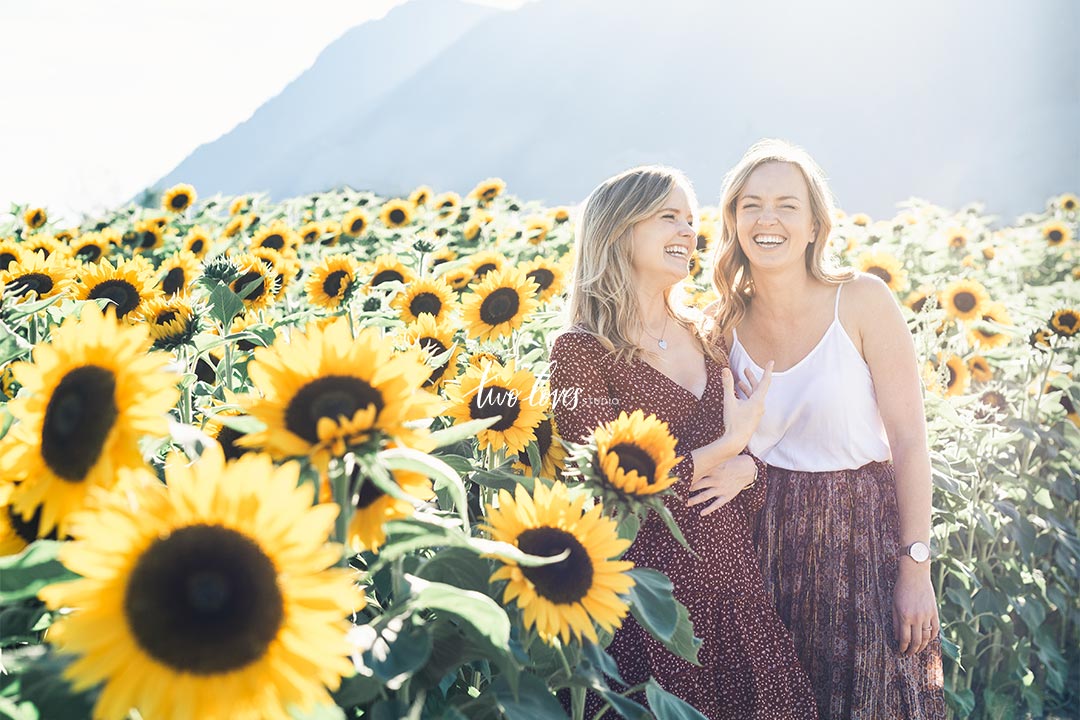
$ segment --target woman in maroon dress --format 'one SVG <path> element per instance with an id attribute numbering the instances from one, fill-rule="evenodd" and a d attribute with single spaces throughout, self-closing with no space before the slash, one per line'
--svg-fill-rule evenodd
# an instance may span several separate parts
<path id="1" fill-rule="evenodd" d="M 752 539 L 750 518 L 764 498 L 764 468 L 754 457 L 741 453 L 760 416 L 769 380 L 767 374 L 743 402 L 735 399 L 733 382 L 722 348 L 702 342 L 702 327 L 680 312 L 671 290 L 688 275 L 688 261 L 696 243 L 694 196 L 683 175 L 661 167 L 633 169 L 603 182 L 588 198 L 582 221 L 569 306 L 571 329 L 558 337 L 551 352 L 552 396 L 576 400 L 554 404 L 555 419 L 563 438 L 580 443 L 621 411 L 643 410 L 667 422 L 683 460 L 674 469 L 679 478 L 666 502 L 697 557 L 690 556 L 655 515 L 644 522 L 626 557 L 639 565 L 663 571 L 672 579 L 675 597 L 687 607 L 696 635 L 703 639 L 698 668 L 670 653 L 629 616 L 608 647 L 626 681 L 634 686 L 652 676 L 666 689 L 714 720 L 816 718 L 811 689 L 788 634 L 765 593 Z M 590 697 L 587 718 L 600 709 L 599 698 Z"/>

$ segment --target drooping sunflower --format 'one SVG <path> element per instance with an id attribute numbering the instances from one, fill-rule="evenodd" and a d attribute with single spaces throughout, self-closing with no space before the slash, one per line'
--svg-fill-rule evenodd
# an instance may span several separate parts
<path id="1" fill-rule="evenodd" d="M 155 347 L 164 350 L 170 350 L 190 342 L 201 329 L 201 319 L 206 309 L 196 307 L 188 297 L 182 295 L 155 298 L 147 301 L 137 313 L 146 322 Z"/>
<path id="2" fill-rule="evenodd" d="M 469 335 L 484 340 L 502 337 L 521 327 L 524 320 L 538 305 L 538 285 L 517 268 L 509 267 L 503 270 L 492 272 L 484 280 L 469 286 L 474 291 L 466 295 L 462 301 L 466 329 Z"/>
<path id="3" fill-rule="evenodd" d="M 983 285 L 977 281 L 968 279 L 962 279 L 949 284 L 941 293 L 939 297 L 940 304 L 950 318 L 968 321 L 974 320 L 981 317 L 989 300 L 989 296 Z"/>
<path id="4" fill-rule="evenodd" d="M 252 250 L 265 247 L 281 253 L 294 252 L 301 242 L 297 233 L 285 222 L 281 220 L 275 220 L 268 225 L 261 227 L 251 238 L 250 245 Z"/>
<path id="5" fill-rule="evenodd" d="M 408 285 L 416 280 L 415 273 L 394 255 L 379 255 L 369 269 L 371 276 L 369 286 L 374 288 L 388 282 L 398 282 Z"/>
<path id="6" fill-rule="evenodd" d="M 177 213 L 182 212 L 191 206 L 195 201 L 197 196 L 194 187 L 189 184 L 183 183 L 174 186 L 166 191 L 162 197 L 162 208 L 168 212 Z"/>
<path id="7" fill-rule="evenodd" d="M 981 318 L 981 322 L 975 323 L 969 331 L 968 338 L 972 344 L 984 349 L 993 349 L 1007 344 L 1010 340 L 1010 335 L 999 330 L 994 326 L 1012 326 L 1012 321 L 1003 303 L 997 302 L 991 302 L 985 307 Z"/>
<path id="8" fill-rule="evenodd" d="M 391 305 L 400 313 L 401 319 L 407 323 L 415 322 L 422 313 L 430 314 L 438 321 L 444 320 L 455 311 L 457 304 L 453 290 L 442 278 L 425 277 L 419 280 L 409 283 L 404 290 L 396 296 Z"/>
<path id="9" fill-rule="evenodd" d="M 437 389 L 446 382 L 455 378 L 457 374 L 457 361 L 461 348 L 454 341 L 455 326 L 448 321 L 438 322 L 431 314 L 421 313 L 416 321 L 406 326 L 401 333 L 404 344 L 417 347 L 426 352 L 431 369 L 430 374 L 423 384 L 424 388 Z M 449 351 L 450 355 L 436 366 L 433 359 L 442 356 Z"/>
<path id="10" fill-rule="evenodd" d="M 881 279 L 894 292 L 901 292 L 907 285 L 907 273 L 903 270 L 900 260 L 890 253 L 884 252 L 867 252 L 860 255 L 856 264 L 860 271 L 874 275 Z"/>
<path id="11" fill-rule="evenodd" d="M 1062 337 L 1072 337 L 1080 331 L 1080 310 L 1073 308 L 1063 308 L 1054 312 L 1049 321 L 1049 327 L 1058 335 Z"/>
<path id="12" fill-rule="evenodd" d="M 73 608 L 54 625 L 49 635 L 62 653 L 78 656 L 64 672 L 77 691 L 103 684 L 93 716 L 121 720 L 135 707 L 142 717 L 175 720 L 230 717 L 288 720 L 290 705 L 309 709 L 315 704 L 332 702 L 325 688 L 336 689 L 342 676 L 351 673 L 348 616 L 365 605 L 349 571 L 330 567 L 341 557 L 341 548 L 326 541 L 340 508 L 332 504 L 314 504 L 311 484 L 297 485 L 299 470 L 295 463 L 278 468 L 264 455 L 247 456 L 227 465 L 219 450 L 211 445 L 191 467 L 174 456 L 166 466 L 167 486 L 152 481 L 134 485 L 128 496 L 113 496 L 77 526 L 75 541 L 61 549 L 60 560 L 83 579 L 51 585 L 38 593 L 50 609 Z"/>
<path id="13" fill-rule="evenodd" d="M 469 194 L 481 207 L 488 205 L 498 197 L 506 188 L 506 184 L 502 179 L 493 177 L 482 181 L 475 186 Z"/>
<path id="14" fill-rule="evenodd" d="M 1045 351 L 1051 348 L 1051 340 L 1052 334 L 1050 328 L 1039 328 L 1032 332 L 1029 337 L 1029 345 L 1036 350 Z"/>
<path id="15" fill-rule="evenodd" d="M 10 264 L 7 270 L 0 271 L 0 281 L 5 293 L 17 297 L 19 302 L 30 299 L 46 299 L 69 291 L 73 286 L 76 266 L 62 254 L 54 253 L 46 258 L 40 251 L 32 254 L 24 253 L 19 260 Z"/>
<path id="16" fill-rule="evenodd" d="M 230 287 L 241 299 L 248 310 L 264 309 L 272 305 L 280 288 L 280 276 L 272 266 L 271 262 L 250 253 L 236 255 L 233 259 L 240 274 L 230 282 Z"/>
<path id="17" fill-rule="evenodd" d="M 322 329 L 310 324 L 305 333 L 294 332 L 291 338 L 280 337 L 270 348 L 256 348 L 254 361 L 249 365 L 249 375 L 263 398 L 249 400 L 249 413 L 268 425 L 266 430 L 246 436 L 241 444 L 255 444 L 279 458 L 309 455 L 319 467 L 325 469 L 331 456 L 342 456 L 348 446 L 365 442 L 379 431 L 409 447 L 421 447 L 426 441 L 426 433 L 413 427 L 411 422 L 432 417 L 443 408 L 442 400 L 421 387 L 430 373 L 420 350 L 395 351 L 391 340 L 381 336 L 379 328 L 365 328 L 353 339 L 347 319 L 337 319 Z"/>
<path id="18" fill-rule="evenodd" d="M 962 394 L 967 391 L 970 381 L 970 374 L 968 368 L 963 359 L 956 355 L 949 356 L 944 364 L 947 372 L 945 391 L 945 396 L 957 396 Z"/>
<path id="19" fill-rule="evenodd" d="M 167 435 L 167 414 L 179 397 L 176 375 L 163 369 L 172 360 L 167 354 L 151 352 L 147 329 L 117 323 L 111 310 L 104 314 L 88 305 L 79 317 L 69 316 L 60 327 L 53 330 L 50 343 L 35 346 L 32 362 L 17 363 L 12 371 L 26 393 L 6 406 L 19 421 L 0 445 L 0 469 L 6 478 L 20 481 L 12 502 L 25 519 L 41 508 L 40 532 L 46 533 L 59 526 L 61 536 L 67 533 L 70 515 L 83 507 L 92 487 L 112 488 L 118 468 L 140 468 L 145 464 L 137 443 L 143 435 Z"/>
<path id="20" fill-rule="evenodd" d="M 657 494 L 674 485 L 678 478 L 670 472 L 682 458 L 675 455 L 676 439 L 671 435 L 667 424 L 652 415 L 647 415 L 639 409 L 628 415 L 624 410 L 616 419 L 597 428 L 592 436 L 596 446 L 594 464 L 600 475 L 601 484 L 621 495 L 643 497 Z"/>
<path id="21" fill-rule="evenodd" d="M 558 472 L 562 469 L 567 453 L 558 435 L 557 427 L 553 415 L 548 413 L 535 430 L 537 447 L 541 462 L 539 477 L 552 480 L 557 479 Z M 518 453 L 517 459 L 513 465 L 514 469 L 528 475 L 532 475 L 533 471 L 527 450 Z"/>
<path id="22" fill-rule="evenodd" d="M 366 550 L 377 553 L 386 540 L 384 524 L 389 521 L 412 516 L 415 511 L 414 505 L 406 500 L 397 498 L 385 492 L 369 478 L 363 477 L 357 465 L 349 479 L 352 514 L 347 531 L 350 550 L 358 553 Z M 431 480 L 419 473 L 395 469 L 391 474 L 393 480 L 403 492 L 419 501 L 427 501 L 435 497 Z"/>
<path id="23" fill-rule="evenodd" d="M 457 423 L 500 416 L 499 420 L 477 434 L 478 445 L 481 450 L 492 448 L 496 450 L 504 448 L 513 454 L 525 450 L 529 442 L 536 439 L 536 430 L 545 416 L 546 404 L 537 400 L 535 391 L 536 377 L 526 369 L 517 370 L 513 362 L 506 366 L 496 362 L 487 362 L 468 368 L 458 383 L 448 387 L 447 394 L 451 404 L 445 412 Z"/>
<path id="24" fill-rule="evenodd" d="M 527 629 L 535 628 L 545 642 L 552 643 L 556 637 L 568 644 L 572 638 L 598 641 L 593 623 L 613 634 L 629 611 L 624 595 L 635 585 L 627 571 L 633 567 L 633 562 L 617 560 L 631 541 L 619 538 L 615 521 L 603 516 L 603 506 L 599 503 L 585 510 L 585 494 L 571 495 L 566 486 L 557 481 L 549 490 L 542 482 L 537 482 L 532 496 L 519 484 L 513 497 L 505 490 L 500 490 L 497 507 L 488 504 L 485 529 L 494 540 L 512 544 L 528 554 L 549 557 L 569 551 L 568 557 L 555 563 L 529 568 L 508 561 L 490 577 L 492 582 L 507 580 L 502 602 L 516 601 Z"/>
<path id="25" fill-rule="evenodd" d="M 413 218 L 414 207 L 409 201 L 398 199 L 393 199 L 384 203 L 379 213 L 379 219 L 388 228 L 398 228 L 403 227 L 411 223 Z"/>
<path id="26" fill-rule="evenodd" d="M 195 281 L 201 273 L 201 264 L 198 258 L 192 253 L 184 249 L 167 257 L 161 264 L 158 270 L 160 280 L 158 286 L 164 295 L 169 296 L 176 294 L 188 294 Z"/>
<path id="27" fill-rule="evenodd" d="M 48 216 L 44 208 L 37 207 L 27 209 L 23 215 L 23 221 L 28 229 L 35 230 L 41 227 L 47 222 Z"/>
<path id="28" fill-rule="evenodd" d="M 121 261 L 115 267 L 106 259 L 95 265 L 85 266 L 80 276 L 82 281 L 77 290 L 79 300 L 102 299 L 110 301 L 118 318 L 124 318 L 138 310 L 143 303 L 159 294 L 154 288 L 153 267 L 134 259 L 126 261 Z"/>
<path id="29" fill-rule="evenodd" d="M 971 233 L 966 227 L 953 226 L 948 228 L 944 231 L 943 235 L 949 247 L 953 249 L 961 249 L 967 246 L 970 239 Z"/>
<path id="30" fill-rule="evenodd" d="M 371 222 L 369 214 L 364 210 L 360 208 L 354 208 L 346 213 L 341 222 L 341 226 L 342 232 L 354 238 L 362 237 L 366 232 L 370 226 Z"/>
<path id="31" fill-rule="evenodd" d="M 968 359 L 968 368 L 973 379 L 979 382 L 987 382 L 991 380 L 993 376 L 993 370 L 988 360 L 984 356 L 976 355 Z"/>
<path id="32" fill-rule="evenodd" d="M 563 291 L 565 273 L 561 265 L 544 257 L 538 257 L 518 266 L 528 279 L 532 280 L 538 287 L 538 299 L 540 303 L 547 302 Z"/>
<path id="33" fill-rule="evenodd" d="M 1064 223 L 1060 222 L 1052 222 L 1042 226 L 1042 235 L 1048 246 L 1056 247 L 1068 243 L 1072 237 L 1072 231 L 1070 227 Z"/>
<path id="34" fill-rule="evenodd" d="M 445 220 L 451 219 L 457 216 L 460 210 L 461 204 L 461 198 L 459 194 L 454 192 L 445 192 L 433 198 L 432 206 L 436 211 L 439 218 Z"/>
<path id="35" fill-rule="evenodd" d="M 308 277 L 304 284 L 305 293 L 311 305 L 332 310 L 338 308 L 354 287 L 359 270 L 359 263 L 349 255 L 337 254 L 325 257 L 317 264 L 310 269 Z"/>
<path id="36" fill-rule="evenodd" d="M 1055 206 L 1067 212 L 1071 212 L 1080 207 L 1080 198 L 1071 193 L 1065 193 L 1057 198 L 1055 202 Z"/>
<path id="37" fill-rule="evenodd" d="M 423 185 L 416 188 L 409 196 L 409 201 L 415 207 L 425 206 L 432 197 L 433 193 L 432 189 L 429 186 Z"/>
<path id="38" fill-rule="evenodd" d="M 13 238 L 4 238 L 0 240 L 0 271 L 6 270 L 14 263 L 20 260 L 23 254 L 23 247 L 21 243 L 17 243 Z"/>

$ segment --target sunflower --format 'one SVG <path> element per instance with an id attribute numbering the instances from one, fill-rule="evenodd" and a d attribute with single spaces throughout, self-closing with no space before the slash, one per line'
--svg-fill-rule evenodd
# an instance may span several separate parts
<path id="1" fill-rule="evenodd" d="M 203 411 L 204 424 L 203 433 L 216 440 L 222 451 L 226 460 L 234 460 L 248 453 L 258 451 L 255 449 L 241 446 L 238 441 L 247 435 L 223 422 L 222 417 L 244 417 L 243 411 L 237 408 L 229 407 L 213 407 Z M 230 393 L 226 393 L 227 398 Z"/>
<path id="2" fill-rule="evenodd" d="M 342 254 L 326 256 L 310 269 L 308 277 L 304 284 L 304 291 L 312 305 L 331 310 L 338 308 L 349 295 L 354 287 L 360 264 L 350 256 Z"/>
<path id="3" fill-rule="evenodd" d="M 360 208 L 354 208 L 346 213 L 341 221 L 342 232 L 354 238 L 362 237 L 370 227 L 371 221 L 369 214 L 364 210 Z"/>
<path id="4" fill-rule="evenodd" d="M 539 245 L 543 243 L 547 236 L 551 232 L 552 226 L 551 221 L 542 216 L 534 216 L 526 220 L 525 227 L 525 238 L 530 244 Z"/>
<path id="5" fill-rule="evenodd" d="M 995 258 L 996 252 L 995 248 L 991 245 L 987 245 L 982 248 L 981 252 L 985 260 L 991 260 Z"/>
<path id="6" fill-rule="evenodd" d="M 1063 391 L 1059 401 L 1061 406 L 1065 411 L 1067 419 L 1075 426 L 1080 428 L 1080 414 L 1071 399 L 1067 391 L 1062 388 L 1054 388 Z"/>
<path id="7" fill-rule="evenodd" d="M 946 360 L 945 365 L 947 376 L 945 388 L 945 396 L 957 396 L 963 394 L 967 390 L 970 380 L 970 374 L 967 366 L 962 359 L 956 355 L 952 355 Z"/>
<path id="8" fill-rule="evenodd" d="M 979 355 L 975 355 L 968 359 L 968 368 L 973 379 L 979 382 L 987 382 L 991 380 L 993 376 L 993 370 L 987 359 Z"/>
<path id="9" fill-rule="evenodd" d="M 479 238 L 483 228 L 483 224 L 475 220 L 471 220 L 465 227 L 462 232 L 462 239 L 468 243 L 475 243 Z"/>
<path id="10" fill-rule="evenodd" d="M 1070 213 L 1080 207 L 1080 198 L 1073 194 L 1069 193 L 1065 193 L 1056 199 L 1055 204 L 1057 207 Z"/>
<path id="11" fill-rule="evenodd" d="M 488 205 L 505 190 L 506 186 L 505 182 L 499 178 L 489 178 L 482 181 L 469 193 L 469 197 L 474 198 L 481 207 Z"/>
<path id="12" fill-rule="evenodd" d="M 158 270 L 158 274 L 161 278 L 158 284 L 159 289 L 167 296 L 178 294 L 187 294 L 201 271 L 201 264 L 194 254 L 185 250 L 181 250 L 167 257 L 161 264 Z"/>
<path id="13" fill-rule="evenodd" d="M 499 420 L 476 435 L 480 450 L 505 448 L 512 453 L 524 451 L 529 442 L 536 440 L 536 429 L 545 417 L 545 405 L 533 400 L 536 377 L 527 370 L 517 370 L 512 361 L 507 367 L 497 362 L 487 362 L 477 366 L 470 366 L 457 384 L 448 388 L 447 394 L 452 404 L 446 412 L 456 423 L 499 416 Z"/>
<path id="14" fill-rule="evenodd" d="M 277 469 L 265 455 L 245 457 L 229 465 L 212 445 L 193 466 L 174 456 L 166 466 L 167 486 L 152 481 L 134 486 L 127 497 L 113 496 L 80 523 L 74 542 L 61 549 L 60 560 L 83 579 L 48 586 L 38 594 L 50 609 L 73 608 L 53 625 L 49 636 L 61 652 L 78 656 L 64 672 L 78 692 L 102 683 L 93 717 L 121 720 L 135 707 L 142 717 L 169 720 L 234 717 L 288 720 L 287 706 L 310 709 L 316 704 L 333 702 L 325 688 L 336 689 L 342 676 L 351 673 L 348 615 L 363 607 L 364 599 L 347 569 L 329 569 L 341 557 L 341 547 L 325 542 L 340 508 L 332 504 L 314 504 L 311 484 L 296 485 L 300 469 L 295 463 Z"/>
<path id="15" fill-rule="evenodd" d="M 41 227 L 47 222 L 48 216 L 45 208 L 30 208 L 25 211 L 23 215 L 24 224 L 31 230 L 35 230 Z"/>
<path id="16" fill-rule="evenodd" d="M 202 226 L 198 225 L 191 228 L 185 237 L 182 244 L 183 249 L 200 259 L 205 257 L 213 243 L 213 239 L 211 233 Z"/>
<path id="17" fill-rule="evenodd" d="M 537 257 L 531 261 L 517 265 L 519 269 L 538 286 L 538 299 L 540 303 L 546 302 L 562 292 L 564 281 L 564 270 L 559 264 L 543 257 Z"/>
<path id="18" fill-rule="evenodd" d="M 108 238 L 99 232 L 90 232 L 82 235 L 70 244 L 73 255 L 76 259 L 84 263 L 95 263 L 108 256 L 111 249 L 111 244 Z"/>
<path id="19" fill-rule="evenodd" d="M 237 216 L 230 219 L 226 224 L 222 231 L 222 236 L 229 238 L 236 236 L 243 228 L 244 220 L 242 216 Z"/>
<path id="20" fill-rule="evenodd" d="M 242 300 L 247 310 L 257 310 L 269 307 L 273 302 L 280 287 L 281 278 L 269 261 L 250 253 L 236 255 L 233 259 L 239 271 L 239 275 L 230 282 L 230 287 Z"/>
<path id="21" fill-rule="evenodd" d="M 30 521 L 24 521 L 10 503 L 11 495 L 15 488 L 14 484 L 7 482 L 0 481 L 0 557 L 18 554 L 38 538 L 37 523 L 33 517 Z M 41 518 L 38 512 L 36 518 Z"/>
<path id="22" fill-rule="evenodd" d="M 85 266 L 82 272 L 77 299 L 82 300 L 107 299 L 114 307 L 117 318 L 122 318 L 139 309 L 142 303 L 158 294 L 153 285 L 153 268 L 145 263 L 134 259 L 120 262 L 114 267 L 107 259 L 95 265 Z"/>
<path id="23" fill-rule="evenodd" d="M 171 360 L 167 354 L 151 352 L 146 328 L 118 324 L 110 310 L 104 315 L 94 307 L 86 307 L 79 318 L 71 316 L 52 332 L 51 342 L 34 347 L 33 362 L 14 365 L 15 379 L 24 386 L 24 394 L 6 405 L 19 421 L 0 444 L 0 470 L 4 477 L 20 481 L 12 502 L 23 518 L 29 518 L 40 507 L 42 511 L 40 531 L 45 534 L 59 525 L 61 535 L 66 534 L 71 513 L 83 507 L 92 487 L 110 488 L 115 484 L 117 468 L 139 468 L 145 464 L 137 442 L 144 435 L 167 435 L 167 414 L 180 396 L 175 386 L 179 378 L 163 369 Z"/>
<path id="24" fill-rule="evenodd" d="M 259 445 L 278 458 L 308 455 L 324 470 L 330 457 L 343 455 L 347 446 L 363 443 L 378 431 L 398 440 L 405 446 L 418 447 L 426 442 L 426 433 L 411 426 L 412 421 L 430 418 L 443 407 L 442 400 L 421 388 L 430 372 L 420 351 L 395 352 L 391 341 L 382 337 L 379 328 L 363 328 L 354 339 L 347 319 L 339 319 L 322 329 L 309 324 L 306 333 L 294 332 L 290 341 L 280 337 L 270 348 L 256 348 L 254 361 L 248 366 L 249 375 L 263 398 L 250 401 L 249 413 L 264 422 L 268 429 L 247 436 L 242 443 Z"/>
<path id="25" fill-rule="evenodd" d="M 477 281 L 482 280 L 488 273 L 501 270 L 507 265 L 507 259 L 502 253 L 495 251 L 482 251 L 474 253 L 468 257 L 468 266 L 472 272 L 472 280 Z"/>
<path id="26" fill-rule="evenodd" d="M 197 196 L 194 187 L 189 184 L 177 184 L 163 193 L 162 200 L 162 207 L 165 211 L 173 213 L 181 213 L 190 207 L 195 201 Z"/>
<path id="27" fill-rule="evenodd" d="M 323 234 L 323 223 L 316 221 L 305 223 L 298 231 L 299 236 L 304 244 L 312 244 L 320 240 Z"/>
<path id="28" fill-rule="evenodd" d="M 386 493 L 372 480 L 363 476 L 358 465 L 354 469 L 349 479 L 352 509 L 353 513 L 347 531 L 349 547 L 354 552 L 371 551 L 376 553 L 386 540 L 384 525 L 388 521 L 412 516 L 415 506 L 407 500 L 397 498 Z M 432 482 L 422 474 L 403 470 L 394 470 L 391 477 L 401 490 L 418 501 L 426 501 L 435 498 Z"/>
<path id="29" fill-rule="evenodd" d="M 560 207 L 553 208 L 549 211 L 553 221 L 557 224 L 562 224 L 567 222 L 570 218 L 571 213 L 570 208 L 563 206 L 558 206 Z"/>
<path id="30" fill-rule="evenodd" d="M 460 210 L 461 202 L 461 198 L 459 194 L 454 192 L 445 192 L 435 197 L 432 202 L 432 206 L 436 211 L 439 218 L 444 220 L 451 219 L 457 216 Z"/>
<path id="31" fill-rule="evenodd" d="M 960 249 L 966 247 L 970 238 L 970 231 L 966 228 L 957 226 L 953 226 L 946 229 L 943 234 L 949 247 L 955 249 Z"/>
<path id="32" fill-rule="evenodd" d="M 73 285 L 76 268 L 71 261 L 62 255 L 55 253 L 46 258 L 41 251 L 31 254 L 23 254 L 21 259 L 9 265 L 7 270 L 0 271 L 0 284 L 4 289 L 4 293 L 17 297 L 20 301 L 30 299 L 31 295 L 36 299 L 45 299 L 67 292 Z"/>
<path id="33" fill-rule="evenodd" d="M 191 300 L 181 294 L 168 297 L 159 297 L 147 301 L 137 313 L 146 322 L 155 347 L 165 350 L 171 350 L 179 346 L 189 343 L 200 330 L 201 317 L 206 310 L 194 306 Z"/>
<path id="34" fill-rule="evenodd" d="M 857 266 L 862 272 L 874 275 L 879 278 L 894 292 L 901 292 L 907 285 L 907 273 L 903 270 L 900 260 L 890 253 L 884 252 L 867 252 L 860 255 L 857 261 Z"/>
<path id="35" fill-rule="evenodd" d="M 244 196 L 240 196 L 231 201 L 229 208 L 229 215 L 234 216 L 239 215 L 247 210 L 250 203 L 250 199 Z"/>
<path id="36" fill-rule="evenodd" d="M 409 196 L 408 200 L 415 207 L 425 206 L 432 197 L 433 193 L 432 189 L 425 185 L 423 185 L 416 188 Z"/>
<path id="37" fill-rule="evenodd" d="M 1072 237 L 1072 232 L 1069 226 L 1061 222 L 1052 222 L 1042 226 L 1042 234 L 1043 238 L 1049 246 L 1059 246 L 1069 242 Z"/>
<path id="38" fill-rule="evenodd" d="M 18 262 L 22 257 L 24 253 L 22 244 L 18 243 L 13 238 L 4 238 L 0 240 L 0 271 L 6 270 L 14 263 Z"/>
<path id="39" fill-rule="evenodd" d="M 492 272 L 486 279 L 469 286 L 474 291 L 463 299 L 464 320 L 470 337 L 476 337 L 482 340 L 493 339 L 509 335 L 514 330 L 520 328 L 526 316 L 536 308 L 539 302 L 537 296 L 539 289 L 538 285 L 517 268 L 506 268 L 505 270 Z"/>
<path id="40" fill-rule="evenodd" d="M 457 268 L 443 272 L 439 277 L 454 289 L 460 291 L 465 289 L 473 279 L 473 274 L 470 268 L 462 265 Z"/>
<path id="41" fill-rule="evenodd" d="M 1051 331 L 1047 328 L 1039 328 L 1031 333 L 1029 337 L 1029 345 L 1033 348 L 1044 352 L 1051 347 Z"/>
<path id="42" fill-rule="evenodd" d="M 457 258 L 457 253 L 452 249 L 448 247 L 443 247 L 434 251 L 431 255 L 431 267 L 433 269 L 444 263 L 452 261 Z"/>
<path id="43" fill-rule="evenodd" d="M 537 448 L 541 461 L 541 466 L 539 476 L 546 479 L 555 480 L 558 472 L 562 470 L 567 453 L 558 435 L 553 414 L 547 414 L 535 430 Z M 514 469 L 524 474 L 532 475 L 533 471 L 527 450 L 519 452 L 513 465 Z"/>
<path id="44" fill-rule="evenodd" d="M 384 203 L 379 214 L 380 221 L 388 228 L 399 228 L 411 223 L 413 218 L 414 207 L 409 201 L 398 199 L 393 199 Z"/>
<path id="45" fill-rule="evenodd" d="M 426 388 L 437 389 L 447 381 L 453 379 L 457 371 L 457 360 L 460 353 L 460 347 L 454 343 L 454 326 L 448 322 L 438 322 L 431 314 L 421 313 L 415 322 L 405 327 L 401 334 L 403 341 L 406 345 L 416 346 L 427 353 L 429 363 L 435 358 L 441 356 L 452 349 L 449 356 L 439 365 L 433 367 L 428 377 L 422 385 Z"/>
<path id="46" fill-rule="evenodd" d="M 1055 311 L 1049 321 L 1049 327 L 1058 335 L 1062 337 L 1071 337 L 1077 334 L 1080 329 L 1080 311 L 1074 308 L 1066 308 Z"/>
<path id="47" fill-rule="evenodd" d="M 975 416 L 980 419 L 986 419 L 998 414 L 1004 414 L 1008 412 L 1008 403 L 1004 394 L 998 390 L 986 390 L 979 398 L 979 405 L 975 410 Z"/>
<path id="48" fill-rule="evenodd" d="M 281 299 L 292 279 L 298 275 L 302 266 L 295 253 L 286 254 L 275 250 L 269 247 L 259 247 L 251 250 L 249 254 L 262 260 L 270 267 L 273 282 L 275 299 Z"/>
<path id="49" fill-rule="evenodd" d="M 948 285 L 939 296 L 939 301 L 949 317 L 959 320 L 971 321 L 981 317 L 989 300 L 986 289 L 979 282 L 972 280 L 958 280 Z"/>
<path id="50" fill-rule="evenodd" d="M 136 223 L 134 229 L 134 235 L 132 242 L 136 252 L 149 252 L 164 246 L 165 236 L 161 226 L 153 220 L 144 220 Z"/>
<path id="51" fill-rule="evenodd" d="M 414 272 L 393 255 L 379 255 L 368 269 L 372 276 L 368 284 L 373 288 L 388 282 L 398 282 L 408 285 L 416 280 Z"/>
<path id="52" fill-rule="evenodd" d="M 43 233 L 36 233 L 27 237 L 22 246 L 24 254 L 31 254 L 39 252 L 43 253 L 46 258 L 54 254 L 59 254 L 63 255 L 71 253 L 71 249 L 55 239 L 54 235 Z"/>
<path id="53" fill-rule="evenodd" d="M 402 320 L 408 323 L 416 321 L 420 315 L 426 313 L 432 315 L 436 321 L 443 320 L 453 313 L 456 305 L 453 289 L 443 279 L 428 277 L 412 282 L 394 298 L 392 305 L 400 314 Z"/>
<path id="54" fill-rule="evenodd" d="M 320 240 L 320 244 L 324 246 L 333 246 L 337 244 L 342 233 L 342 224 L 334 220 L 327 220 L 322 223 L 322 234 Z"/>
<path id="55" fill-rule="evenodd" d="M 991 349 L 1008 344 L 1010 337 L 1007 333 L 995 329 L 994 325 L 1005 326 L 1011 326 L 1012 321 L 1003 303 L 997 302 L 992 302 L 985 307 L 980 322 L 975 324 L 969 331 L 968 337 L 970 342 L 980 348 Z"/>
<path id="56" fill-rule="evenodd" d="M 572 637 L 598 642 L 593 623 L 612 634 L 619 627 L 628 610 L 624 596 L 635 583 L 626 571 L 633 567 L 633 562 L 616 560 L 630 544 L 629 540 L 619 538 L 616 521 L 603 516 L 603 506 L 597 503 L 586 511 L 584 494 L 571 495 L 566 486 L 558 481 L 549 489 L 538 481 L 532 496 L 519 484 L 513 497 L 505 490 L 500 490 L 497 507 L 488 504 L 485 529 L 495 541 L 508 542 L 528 554 L 549 557 L 569 550 L 569 557 L 551 564 L 527 568 L 508 561 L 490 577 L 491 581 L 507 580 L 503 603 L 517 602 L 527 629 L 535 627 L 543 640 L 551 644 L 557 636 L 568 644 Z"/>
<path id="57" fill-rule="evenodd" d="M 616 419 L 597 428 L 593 436 L 596 448 L 593 461 L 602 485 L 621 495 L 644 497 L 662 492 L 676 483 L 678 478 L 670 472 L 681 459 L 675 455 L 676 439 L 670 434 L 668 424 L 651 415 L 646 415 L 639 409 L 628 415 L 624 410 Z"/>
<path id="58" fill-rule="evenodd" d="M 297 233 L 282 220 L 276 220 L 267 225 L 262 227 L 253 235 L 250 245 L 252 249 L 267 248 L 283 253 L 294 251 L 300 245 L 300 239 Z"/>
<path id="59" fill-rule="evenodd" d="M 79 234 L 77 228 L 69 228 L 65 230 L 61 230 L 54 233 L 54 237 L 57 241 L 70 244 Z"/>

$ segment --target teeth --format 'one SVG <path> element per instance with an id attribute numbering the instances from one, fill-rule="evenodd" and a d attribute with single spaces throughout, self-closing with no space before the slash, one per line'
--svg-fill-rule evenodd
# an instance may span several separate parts
<path id="1" fill-rule="evenodd" d="M 757 244 L 765 246 L 775 246 L 783 243 L 785 239 L 783 237 L 775 235 L 757 235 L 754 239 Z"/>
<path id="2" fill-rule="evenodd" d="M 688 252 L 686 248 L 681 246 L 670 246 L 665 248 L 665 252 L 671 255 L 678 256 L 676 257 L 684 258 L 688 256 Z"/>

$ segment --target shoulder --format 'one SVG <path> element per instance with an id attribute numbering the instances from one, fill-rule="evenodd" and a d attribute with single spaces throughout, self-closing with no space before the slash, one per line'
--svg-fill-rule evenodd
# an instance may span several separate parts
<path id="1" fill-rule="evenodd" d="M 893 294 L 884 281 L 872 274 L 859 272 L 854 278 L 844 283 L 843 292 L 845 297 L 841 304 L 847 306 L 855 316 L 862 318 L 869 318 L 880 317 L 879 313 L 885 312 L 897 306 L 897 302 Z"/>
<path id="2" fill-rule="evenodd" d="M 568 360 L 578 357 L 587 358 L 591 361 L 600 359 L 607 356 L 609 352 L 604 346 L 598 337 L 591 333 L 577 328 L 570 328 L 557 336 L 552 346 L 551 353 L 552 360 L 557 358 Z"/>

